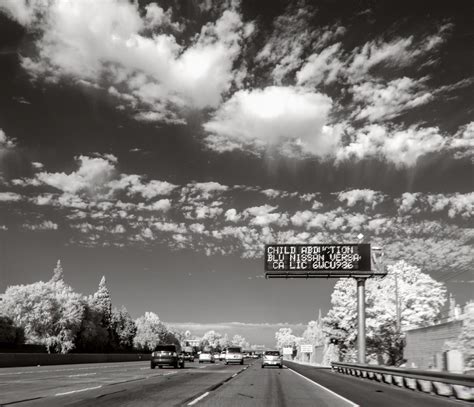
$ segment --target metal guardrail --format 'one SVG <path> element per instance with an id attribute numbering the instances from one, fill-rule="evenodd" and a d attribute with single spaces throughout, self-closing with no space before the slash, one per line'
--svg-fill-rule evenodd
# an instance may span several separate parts
<path id="1" fill-rule="evenodd" d="M 332 370 L 341 373 L 394 385 L 405 388 L 446 397 L 454 397 L 461 400 L 470 401 L 474 401 L 474 376 L 435 371 L 429 371 L 372 365 L 355 364 L 331 362 Z"/>

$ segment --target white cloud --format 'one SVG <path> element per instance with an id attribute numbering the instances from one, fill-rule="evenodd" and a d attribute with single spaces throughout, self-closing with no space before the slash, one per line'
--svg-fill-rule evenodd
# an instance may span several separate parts
<path id="1" fill-rule="evenodd" d="M 244 210 L 243 213 L 245 217 L 250 218 L 250 224 L 258 226 L 267 226 L 271 224 L 276 224 L 280 226 L 285 226 L 288 222 L 288 218 L 286 214 L 278 213 L 274 213 L 274 210 L 278 208 L 273 206 L 267 205 L 263 205 L 261 206 L 251 207 Z"/>
<path id="2" fill-rule="evenodd" d="M 12 139 L 7 137 L 6 133 L 1 129 L 0 130 L 0 151 L 5 149 L 9 149 L 15 147 L 15 143 Z"/>
<path id="3" fill-rule="evenodd" d="M 38 169 L 42 169 L 44 166 L 45 165 L 40 162 L 32 162 L 32 164 L 33 168 Z"/>
<path id="4" fill-rule="evenodd" d="M 21 200 L 22 198 L 22 196 L 20 194 L 12 192 L 0 192 L 0 202 L 16 202 Z"/>
<path id="5" fill-rule="evenodd" d="M 241 215 L 237 213 L 236 209 L 232 208 L 226 211 L 224 215 L 225 215 L 226 220 L 230 222 L 237 222 L 240 220 L 241 216 Z"/>
<path id="6" fill-rule="evenodd" d="M 405 192 L 405 194 L 404 192 L 399 200 L 398 198 L 399 207 L 398 209 L 400 213 L 411 213 L 409 212 L 415 213 L 419 212 L 419 209 L 414 209 L 417 201 L 420 195 L 419 193 L 415 193 Z"/>
<path id="7" fill-rule="evenodd" d="M 147 204 L 140 203 L 138 206 L 139 209 L 143 209 L 153 211 L 168 211 L 171 207 L 171 201 L 168 199 L 160 199 L 160 200 Z"/>
<path id="8" fill-rule="evenodd" d="M 72 3 L 67 0 L 36 1 L 5 1 L 0 7 L 20 23 L 39 34 L 36 43 L 37 56 L 23 57 L 23 67 L 35 77 L 45 77 L 52 81 L 57 81 L 62 77 L 71 77 L 94 84 L 105 82 L 102 87 L 112 86 L 122 88 L 121 92 L 134 97 L 144 108 L 137 118 L 146 120 L 183 121 L 175 113 L 176 109 L 216 107 L 220 103 L 222 94 L 229 90 L 235 75 L 233 64 L 240 53 L 240 44 L 244 34 L 244 27 L 239 12 L 234 8 L 224 11 L 217 21 L 205 25 L 186 48 L 175 38 L 174 32 L 181 29 L 180 25 L 171 22 L 171 10 L 165 11 L 155 3 L 149 4 L 143 16 L 136 2 L 113 0 L 83 0 Z M 159 30 L 169 29 L 170 33 L 158 33 Z"/>
<path id="9" fill-rule="evenodd" d="M 399 115 L 405 111 L 427 103 L 433 99 L 433 94 L 426 90 L 424 83 L 425 79 L 416 80 L 406 77 L 389 81 L 386 85 L 379 83 L 370 81 L 355 85 L 351 88 L 355 102 L 363 104 L 351 115 L 357 119 L 367 119 L 371 122 L 390 119 Z"/>
<path id="10" fill-rule="evenodd" d="M 352 207 L 361 201 L 372 207 L 372 209 L 379 203 L 383 201 L 383 196 L 380 192 L 367 189 L 356 189 L 352 190 L 346 191 L 338 193 L 338 198 L 340 202 L 347 201 L 347 206 Z"/>
<path id="11" fill-rule="evenodd" d="M 322 50 L 321 52 L 310 55 L 307 59 L 305 63 L 296 74 L 296 81 L 298 85 L 317 86 L 323 83 L 328 84 L 334 82 L 344 67 L 344 63 L 341 59 L 340 50 L 341 43 L 336 43 Z"/>
<path id="12" fill-rule="evenodd" d="M 390 67 L 401 68 L 412 65 L 421 57 L 433 52 L 438 46 L 444 42 L 450 26 L 451 25 L 447 24 L 440 27 L 437 34 L 430 35 L 419 41 L 415 41 L 413 36 L 405 38 L 398 38 L 388 42 L 384 42 L 380 40 L 375 40 L 367 42 L 361 47 L 355 48 L 352 53 L 350 61 L 346 70 L 346 75 L 350 82 L 355 82 L 365 79 L 370 73 L 371 69 L 380 64 Z"/>
<path id="13" fill-rule="evenodd" d="M 113 180 L 107 185 L 114 191 L 121 190 L 126 190 L 129 196 L 140 194 L 143 198 L 150 199 L 157 197 L 158 195 L 167 196 L 178 187 L 177 186 L 166 181 L 152 180 L 148 182 L 143 182 L 141 176 L 133 174 L 132 175 L 122 174 L 119 179 Z"/>
<path id="14" fill-rule="evenodd" d="M 443 151 L 447 145 L 446 138 L 442 136 L 438 128 L 432 127 L 425 128 L 414 126 L 404 129 L 399 129 L 392 130 L 382 125 L 374 124 L 352 132 L 352 139 L 349 144 L 338 150 L 337 155 L 338 160 L 374 158 L 384 159 L 398 167 L 410 167 L 415 165 L 420 157 L 427 154 Z"/>
<path id="15" fill-rule="evenodd" d="M 328 96 L 297 87 L 280 87 L 272 86 L 263 89 L 243 90 L 237 92 L 219 108 L 210 121 L 204 124 L 205 130 L 212 135 L 205 138 L 209 147 L 217 151 L 224 151 L 238 148 L 253 150 L 296 148 L 300 152 L 312 154 L 322 158 L 333 154 L 339 140 L 338 135 L 325 126 L 332 103 Z"/>
<path id="16" fill-rule="evenodd" d="M 34 231 L 37 230 L 57 230 L 58 228 L 58 224 L 49 220 L 46 220 L 38 224 L 23 224 L 23 228 L 26 229 Z"/>
<path id="17" fill-rule="evenodd" d="M 77 159 L 79 163 L 79 169 L 68 174 L 63 172 L 59 173 L 55 173 L 41 172 L 36 175 L 37 179 L 43 183 L 68 193 L 76 193 L 80 191 L 85 191 L 96 192 L 104 189 L 112 178 L 116 173 L 115 164 L 116 158 L 110 155 L 102 157 L 90 157 L 81 155 Z"/>
<path id="18" fill-rule="evenodd" d="M 471 160 L 474 160 L 474 121 L 462 126 L 456 134 L 454 138 L 451 139 L 450 144 L 450 148 L 455 151 L 455 158 L 471 157 Z"/>

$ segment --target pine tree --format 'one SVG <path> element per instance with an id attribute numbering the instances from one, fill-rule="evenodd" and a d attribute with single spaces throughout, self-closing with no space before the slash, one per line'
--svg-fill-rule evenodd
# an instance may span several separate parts
<path id="1" fill-rule="evenodd" d="M 53 271 L 53 275 L 50 281 L 54 283 L 56 282 L 63 281 L 63 277 L 64 277 L 63 273 L 63 269 L 61 265 L 61 261 L 59 260 L 58 259 L 57 264 Z"/>
<path id="2" fill-rule="evenodd" d="M 106 328 L 110 328 L 112 313 L 112 306 L 111 297 L 108 289 L 106 285 L 106 280 L 104 275 L 101 280 L 97 291 L 93 297 L 93 303 L 96 308 L 102 315 L 102 326 Z"/>

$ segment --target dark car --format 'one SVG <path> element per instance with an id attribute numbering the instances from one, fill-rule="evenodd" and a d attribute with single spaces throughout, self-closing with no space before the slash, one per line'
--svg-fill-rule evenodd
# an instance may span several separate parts
<path id="1" fill-rule="evenodd" d="M 167 344 L 165 345 L 158 345 L 152 353 L 151 358 L 151 364 L 150 362 L 151 369 L 155 369 L 157 365 L 160 369 L 164 366 L 171 366 L 175 368 L 184 368 L 185 364 L 184 356 L 181 351 L 181 346 L 174 344 Z"/>

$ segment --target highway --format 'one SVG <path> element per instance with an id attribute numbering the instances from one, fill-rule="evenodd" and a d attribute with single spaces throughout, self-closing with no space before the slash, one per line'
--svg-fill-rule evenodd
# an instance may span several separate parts
<path id="1" fill-rule="evenodd" d="M 259 360 L 246 360 L 245 366 L 237 365 L 187 363 L 184 369 L 167 368 L 151 370 L 148 362 L 131 362 L 119 363 L 10 368 L 0 369 L 0 405 L 5 406 L 103 406 L 180 406 L 194 405 L 206 407 L 247 406 L 316 406 L 320 407 L 329 406 L 339 407 L 354 406 L 398 406 L 402 403 L 408 406 L 431 407 L 470 405 L 463 402 L 436 397 L 333 373 L 327 369 L 319 369 L 287 362 L 284 369 L 272 368 L 261 369 Z"/>

